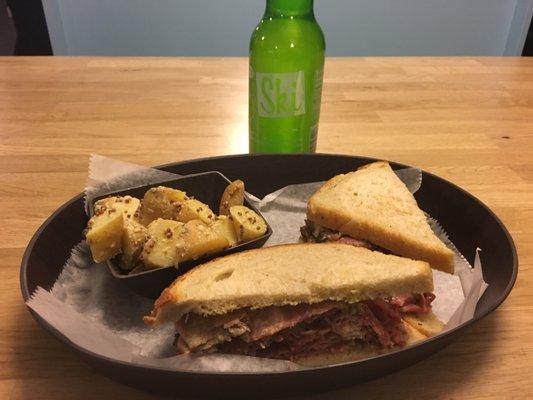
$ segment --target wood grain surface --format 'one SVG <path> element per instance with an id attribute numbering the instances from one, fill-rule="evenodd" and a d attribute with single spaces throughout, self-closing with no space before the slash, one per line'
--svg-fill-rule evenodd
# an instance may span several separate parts
<path id="1" fill-rule="evenodd" d="M 0 399 L 146 399 L 155 397 L 112 381 L 94 371 L 38 325 L 26 310 L 19 289 L 19 269 L 22 253 L 32 234 L 51 212 L 84 188 L 89 154 L 96 153 L 148 166 L 199 157 L 247 152 L 247 60 L 242 58 L 0 58 Z M 446 178 L 474 194 L 496 212 L 509 229 L 516 242 L 520 260 L 519 280 L 509 298 L 499 309 L 466 331 L 457 341 L 439 353 L 407 369 L 356 387 L 310 397 L 314 399 L 369 398 L 425 398 L 440 399 L 533 398 L 533 137 L 533 58 L 345 58 L 327 59 L 318 146 L 318 152 L 371 156 L 415 165 Z"/>

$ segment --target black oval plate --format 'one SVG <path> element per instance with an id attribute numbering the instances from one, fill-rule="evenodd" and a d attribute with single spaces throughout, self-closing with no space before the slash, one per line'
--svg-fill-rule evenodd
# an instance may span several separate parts
<path id="1" fill-rule="evenodd" d="M 252 397 L 310 392 L 349 385 L 375 378 L 408 366 L 443 348 L 466 327 L 495 310 L 510 293 L 517 276 L 518 261 L 514 244 L 507 230 L 493 212 L 466 191 L 434 175 L 424 172 L 422 186 L 415 196 L 421 208 L 440 221 L 457 247 L 472 264 L 476 247 L 482 248 L 481 257 L 485 281 L 490 285 L 478 303 L 473 319 L 450 331 L 402 350 L 360 361 L 290 372 L 241 374 L 237 373 L 206 373 L 145 367 L 134 363 L 119 362 L 98 355 L 72 344 L 64 336 L 34 313 L 34 317 L 47 330 L 78 353 L 88 362 L 104 374 L 118 381 L 154 392 L 170 394 L 218 395 L 231 392 L 232 397 Z M 246 182 L 248 191 L 260 197 L 287 185 L 326 180 L 337 174 L 352 171 L 362 165 L 376 160 L 372 158 L 318 154 L 300 155 L 240 155 L 201 159 L 166 165 L 159 169 L 184 175 L 217 170 L 230 179 L 241 179 Z M 23 257 L 20 276 L 22 294 L 26 301 L 38 285 L 49 290 L 61 271 L 62 266 L 69 256 L 71 248 L 82 239 L 82 231 L 87 221 L 83 206 L 83 195 L 80 194 L 61 207 L 40 227 L 31 240 Z M 401 164 L 390 163 L 394 169 L 407 167 Z"/>

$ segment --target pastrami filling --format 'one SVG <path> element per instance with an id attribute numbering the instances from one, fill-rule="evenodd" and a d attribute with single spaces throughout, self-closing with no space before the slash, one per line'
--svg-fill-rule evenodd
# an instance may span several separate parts
<path id="1" fill-rule="evenodd" d="M 366 240 L 354 238 L 348 235 L 346 235 L 338 231 L 326 228 L 306 219 L 304 226 L 300 227 L 300 233 L 305 242 L 319 243 L 330 242 L 342 243 L 358 247 L 363 247 L 372 250 L 377 250 L 387 255 L 391 252 Z"/>
<path id="2" fill-rule="evenodd" d="M 385 299 L 369 300 L 351 304 L 340 302 L 328 301 L 312 304 L 302 304 L 294 306 L 273 306 L 261 309 L 240 309 L 223 315 L 211 316 L 203 316 L 191 313 L 184 316 L 176 323 L 176 345 L 180 353 L 225 353 L 284 359 L 295 359 L 306 355 L 327 351 L 332 353 L 341 352 L 357 343 L 368 343 L 383 349 L 406 346 L 408 335 L 401 317 L 406 314 L 426 314 L 430 312 L 434 295 L 429 293 L 398 296 Z"/>

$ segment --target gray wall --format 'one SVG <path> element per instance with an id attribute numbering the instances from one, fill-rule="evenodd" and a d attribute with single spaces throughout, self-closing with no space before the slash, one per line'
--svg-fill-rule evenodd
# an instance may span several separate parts
<path id="1" fill-rule="evenodd" d="M 520 55 L 533 11 L 533 0 L 315 0 L 315 13 L 325 33 L 328 56 L 358 55 Z M 55 55 L 224 55 L 231 56 L 247 54 L 249 36 L 264 10 L 265 0 L 43 0 L 48 25 Z"/>

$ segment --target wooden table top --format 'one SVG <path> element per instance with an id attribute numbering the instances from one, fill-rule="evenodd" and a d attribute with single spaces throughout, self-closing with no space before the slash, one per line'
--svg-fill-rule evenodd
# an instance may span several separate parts
<path id="1" fill-rule="evenodd" d="M 84 188 L 90 152 L 149 166 L 199 157 L 247 152 L 247 59 L 240 58 L 28 58 L 0 57 L 0 305 L 0 399 L 74 399 L 85 398 L 144 399 L 152 396 L 114 382 L 92 370 L 62 344 L 41 329 L 27 311 L 19 290 L 19 268 L 23 251 L 34 231 L 54 210 Z M 521 263 L 517 284 L 507 301 L 496 311 L 470 328 L 448 348 L 410 368 L 360 386 L 311 397 L 315 399 L 367 398 L 533 398 L 533 330 L 533 58 L 341 58 L 327 59 L 318 146 L 318 151 L 378 157 L 418 166 L 456 183 L 482 200 L 502 219 L 515 239 Z"/>

